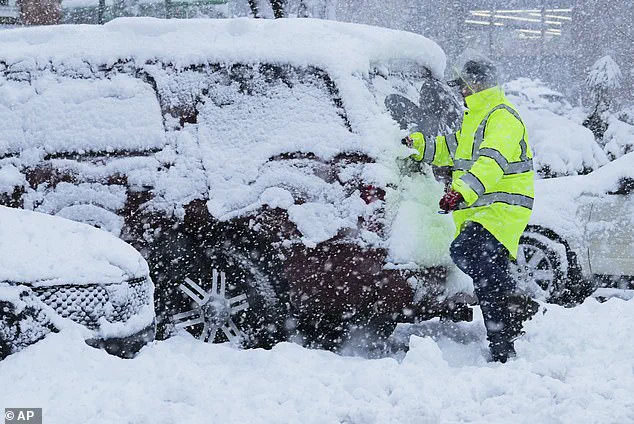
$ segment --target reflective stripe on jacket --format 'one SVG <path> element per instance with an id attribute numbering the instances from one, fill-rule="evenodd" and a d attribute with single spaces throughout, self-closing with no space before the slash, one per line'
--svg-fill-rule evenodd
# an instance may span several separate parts
<path id="1" fill-rule="evenodd" d="M 461 193 L 465 200 L 453 214 L 458 236 L 465 222 L 472 221 L 480 223 L 508 249 L 512 257 L 516 256 L 520 237 L 527 225 L 531 214 L 534 196 L 534 175 L 531 151 L 524 124 L 515 108 L 505 97 L 501 87 L 495 87 L 473 94 L 465 99 L 468 108 L 465 112 L 461 128 L 457 133 L 436 137 L 435 143 L 426 143 L 422 133 L 411 134 L 415 148 L 419 153 L 413 158 L 441 166 L 452 166 L 452 188 Z"/>

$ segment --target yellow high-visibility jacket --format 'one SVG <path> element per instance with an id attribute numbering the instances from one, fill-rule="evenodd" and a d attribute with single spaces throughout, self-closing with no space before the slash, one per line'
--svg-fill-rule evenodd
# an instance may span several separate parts
<path id="1" fill-rule="evenodd" d="M 462 194 L 464 200 L 453 214 L 457 236 L 467 221 L 478 222 L 506 247 L 513 258 L 517 255 L 519 240 L 529 221 L 534 200 L 534 175 L 531 150 L 528 141 L 526 129 L 516 109 L 505 97 L 501 88 L 497 86 L 476 93 L 465 98 L 467 109 L 464 114 L 461 128 L 457 133 L 436 137 L 434 142 L 427 142 L 422 132 L 409 135 L 414 140 L 414 147 L 419 153 L 412 158 L 440 166 L 452 166 L 452 188 Z"/>

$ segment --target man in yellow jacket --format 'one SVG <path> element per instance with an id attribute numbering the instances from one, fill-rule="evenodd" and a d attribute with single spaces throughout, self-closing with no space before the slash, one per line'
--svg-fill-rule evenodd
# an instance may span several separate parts
<path id="1" fill-rule="evenodd" d="M 451 246 L 450 253 L 455 264 L 473 279 L 474 287 L 484 318 L 492 359 L 503 363 L 515 355 L 514 340 L 521 332 L 521 313 L 526 313 L 528 299 L 514 295 L 514 282 L 509 273 L 509 256 L 513 258 L 517 255 L 519 240 L 529 221 L 534 197 L 533 185 L 534 175 L 531 152 L 525 126 L 517 110 L 505 97 L 497 82 L 495 68 L 489 61 L 468 61 L 456 80 L 447 82 L 451 86 L 459 86 L 466 108 L 460 130 L 453 134 L 434 137 L 418 132 L 404 138 L 403 143 L 418 151 L 412 157 L 438 166 L 452 166 L 452 183 L 438 205 L 445 212 L 452 211 L 456 229 L 456 237 Z M 535 312 L 535 303 L 530 301 L 531 314 Z"/>

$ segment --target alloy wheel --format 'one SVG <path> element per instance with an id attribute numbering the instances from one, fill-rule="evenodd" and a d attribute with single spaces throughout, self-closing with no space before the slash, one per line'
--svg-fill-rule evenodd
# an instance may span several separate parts
<path id="1" fill-rule="evenodd" d="M 519 247 L 516 262 L 512 268 L 512 273 L 516 280 L 529 287 L 535 284 L 549 296 L 555 288 L 556 282 L 556 272 L 555 267 L 551 260 L 545 252 L 535 246 L 527 244 L 521 244 Z"/>
<path id="2" fill-rule="evenodd" d="M 246 292 L 228 299 L 226 295 L 226 277 L 224 272 L 218 272 L 215 268 L 212 272 L 212 282 L 210 291 L 206 291 L 198 284 L 189 278 L 185 279 L 183 283 L 179 285 L 179 289 L 185 293 L 193 302 L 194 306 L 191 310 L 173 315 L 171 320 L 175 328 L 180 329 L 203 324 L 203 330 L 197 339 L 205 342 L 214 343 L 219 330 L 223 333 L 231 344 L 238 346 L 245 340 L 245 335 L 236 325 L 233 319 L 233 315 L 249 308 L 249 305 Z"/>

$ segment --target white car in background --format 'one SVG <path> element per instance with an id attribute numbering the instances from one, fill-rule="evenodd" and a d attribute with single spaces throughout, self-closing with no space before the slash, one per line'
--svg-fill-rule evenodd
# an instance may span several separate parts
<path id="1" fill-rule="evenodd" d="M 111 234 L 88 225 L 45 214 L 0 206 L 0 360 L 43 338 L 48 334 L 67 327 L 78 326 L 91 346 L 103 348 L 110 353 L 130 358 L 145 344 L 154 339 L 155 332 L 153 300 L 154 287 L 150 278 L 148 264 L 134 248 Z"/>
<path id="2" fill-rule="evenodd" d="M 529 226 L 521 239 L 517 261 L 513 268 L 513 273 L 520 287 L 548 300 L 570 305 L 585 298 L 596 288 L 602 286 L 622 288 L 631 288 L 634 281 L 634 152 L 625 155 L 587 175 L 540 180 L 536 181 L 535 205 Z"/>

